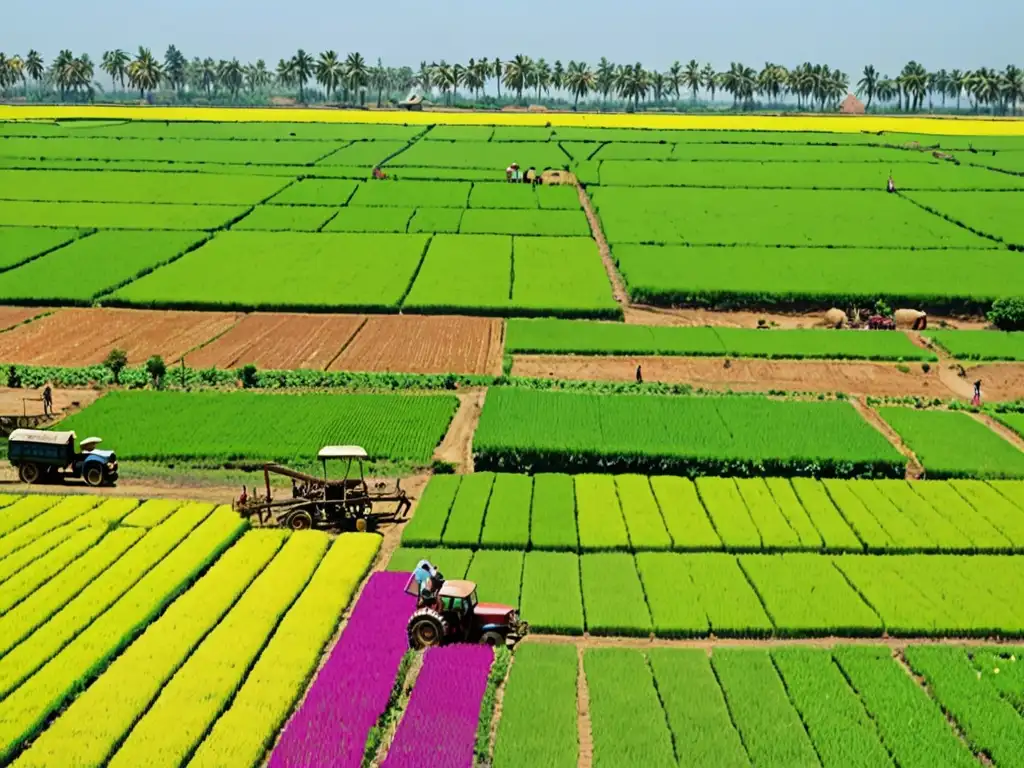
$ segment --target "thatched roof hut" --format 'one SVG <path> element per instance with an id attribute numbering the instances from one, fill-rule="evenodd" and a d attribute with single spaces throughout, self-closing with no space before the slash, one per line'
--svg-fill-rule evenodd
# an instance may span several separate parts
<path id="1" fill-rule="evenodd" d="M 846 114 L 861 115 L 865 114 L 865 105 L 852 93 L 849 93 L 840 105 L 839 110 L 840 114 Z"/>

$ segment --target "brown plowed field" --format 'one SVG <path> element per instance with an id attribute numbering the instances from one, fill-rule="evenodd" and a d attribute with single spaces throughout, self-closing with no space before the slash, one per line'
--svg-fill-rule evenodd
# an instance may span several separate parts
<path id="1" fill-rule="evenodd" d="M 240 314 L 227 312 L 197 312 L 87 308 L 63 309 L 33 322 L 22 325 L 0 335 L 0 361 L 32 365 L 81 366 L 100 363 L 113 348 L 124 349 L 131 365 L 141 363 L 153 355 L 161 355 L 168 364 L 178 361 L 182 354 L 225 331 L 238 321 Z"/>
<path id="2" fill-rule="evenodd" d="M 51 311 L 50 309 L 39 307 L 6 307 L 0 307 L 0 331 L 10 329 L 35 317 Z"/>
<path id="3" fill-rule="evenodd" d="M 371 317 L 342 354 L 328 368 L 332 370 L 389 372 L 431 374 L 501 374 L 503 321 L 491 318 L 452 316 L 385 315 Z"/>
<path id="4" fill-rule="evenodd" d="M 0 392 L 0 415 L 9 416 L 41 416 L 44 412 L 42 397 L 42 388 L 34 389 L 1 387 Z M 54 412 L 59 415 L 66 411 L 76 410 L 89 405 L 97 399 L 101 393 L 92 389 L 61 389 L 53 388 L 52 392 Z"/>
<path id="5" fill-rule="evenodd" d="M 901 372 L 892 364 L 866 362 L 782 361 L 747 359 L 658 357 L 616 357 L 515 355 L 512 372 L 513 376 L 615 381 L 635 381 L 636 366 L 641 365 L 644 382 L 687 383 L 697 387 L 743 391 L 766 391 L 771 390 L 833 392 L 882 396 L 919 396 L 949 398 L 954 394 L 940 381 L 936 364 L 925 374 L 920 364 L 910 364 L 908 373 Z"/>
<path id="6" fill-rule="evenodd" d="M 200 349 L 188 355 L 185 362 L 192 368 L 231 368 L 250 363 L 264 369 L 286 370 L 291 369 L 325 369 L 358 331 L 366 318 L 360 315 L 336 315 L 258 313 L 248 315 L 228 331 Z"/>

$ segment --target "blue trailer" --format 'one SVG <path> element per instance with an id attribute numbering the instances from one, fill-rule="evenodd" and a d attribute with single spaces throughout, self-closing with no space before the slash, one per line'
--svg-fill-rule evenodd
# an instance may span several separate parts
<path id="1" fill-rule="evenodd" d="M 96 449 L 101 439 L 93 437 L 82 440 L 80 450 L 75 449 L 76 433 L 69 431 L 52 431 L 25 429 L 16 429 L 10 435 L 8 441 L 8 459 L 17 470 L 21 481 L 28 484 L 62 481 L 65 477 L 82 478 L 89 486 L 113 485 L 118 477 L 118 463 L 114 452 Z"/>

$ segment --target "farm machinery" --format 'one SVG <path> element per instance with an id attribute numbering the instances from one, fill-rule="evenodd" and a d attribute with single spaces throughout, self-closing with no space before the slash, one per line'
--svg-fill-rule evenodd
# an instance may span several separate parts
<path id="1" fill-rule="evenodd" d="M 295 530 L 318 528 L 337 528 L 361 531 L 371 530 L 381 523 L 403 519 L 412 505 L 398 479 L 393 485 L 379 481 L 371 488 L 366 481 L 363 462 L 367 457 L 366 451 L 360 446 L 324 446 L 316 456 L 323 463 L 323 477 L 311 475 L 274 463 L 264 464 L 265 495 L 259 495 L 254 488 L 250 495 L 243 486 L 242 494 L 232 506 L 241 515 L 248 518 L 255 516 L 261 524 L 282 526 Z M 290 478 L 292 487 L 290 497 L 274 498 L 271 486 L 271 474 Z M 339 479 L 329 479 L 327 462 L 335 460 L 346 462 L 343 476 Z M 394 509 L 390 511 L 375 509 L 375 505 L 394 504 Z M 358 466 L 357 475 L 352 472 L 354 463 Z"/>
<path id="2" fill-rule="evenodd" d="M 28 429 L 15 429 L 8 438 L 8 460 L 17 469 L 20 481 L 28 484 L 62 482 L 66 478 L 82 478 L 88 486 L 114 485 L 118 478 L 118 463 L 114 452 L 97 448 L 102 439 L 95 437 L 81 439 L 79 452 L 75 450 L 76 433 L 72 431 L 52 431 Z"/>
<path id="3" fill-rule="evenodd" d="M 427 560 L 421 560 L 407 583 L 405 592 L 417 597 L 417 607 L 407 623 L 407 632 L 410 648 L 420 650 L 451 642 L 471 642 L 499 646 L 511 645 L 528 633 L 528 624 L 520 619 L 516 609 L 508 605 L 478 602 L 476 585 L 473 581 L 459 580 L 446 580 L 438 569 Z"/>

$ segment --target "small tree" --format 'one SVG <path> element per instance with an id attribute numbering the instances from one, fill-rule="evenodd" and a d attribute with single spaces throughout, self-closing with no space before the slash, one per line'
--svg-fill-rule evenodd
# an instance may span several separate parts
<path id="1" fill-rule="evenodd" d="M 1001 330 L 1024 330 L 1024 296 L 1020 297 L 1004 297 L 993 302 L 991 311 L 987 313 L 987 319 Z"/>
<path id="2" fill-rule="evenodd" d="M 126 351 L 116 348 L 110 351 L 103 363 L 103 365 L 111 371 L 115 384 L 120 385 L 120 374 L 127 365 L 128 361 Z"/>
<path id="3" fill-rule="evenodd" d="M 149 358 L 146 363 L 146 369 L 154 386 L 158 389 L 162 387 L 162 383 L 166 372 L 166 366 L 161 356 L 155 355 Z"/>
<path id="4" fill-rule="evenodd" d="M 253 364 L 247 364 L 237 370 L 238 376 L 244 388 L 254 388 L 257 384 L 257 367 Z"/>
<path id="5" fill-rule="evenodd" d="M 14 365 L 9 365 L 7 373 L 7 386 L 11 388 L 20 388 L 22 385 L 22 380 L 19 372 Z"/>

